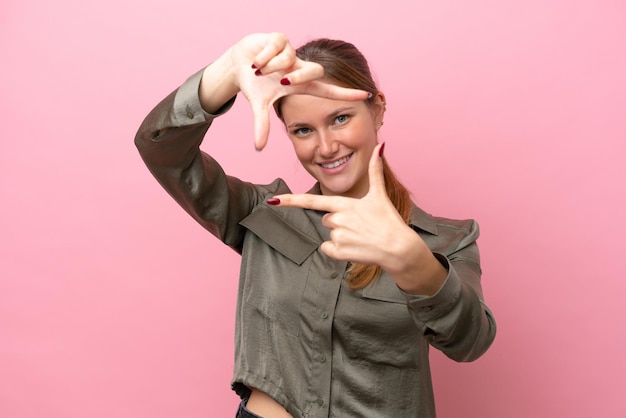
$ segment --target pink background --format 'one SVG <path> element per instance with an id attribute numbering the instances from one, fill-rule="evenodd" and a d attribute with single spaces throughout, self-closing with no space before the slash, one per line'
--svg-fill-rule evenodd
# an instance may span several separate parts
<path id="1" fill-rule="evenodd" d="M 441 216 L 475 218 L 480 222 L 485 294 L 500 328 L 492 349 L 474 364 L 456 364 L 433 352 L 432 361 L 440 417 L 626 417 L 625 245 L 626 162 L 626 3 L 617 0 L 435 1 L 379 2 L 320 0 L 314 2 L 172 1 L 3 0 L 0 10 L 0 116 L 4 131 L 0 144 L 0 418 L 232 417 L 238 400 L 228 387 L 232 365 L 234 311 L 238 257 L 193 222 L 160 188 L 141 163 L 132 141 L 139 123 L 155 103 L 244 34 L 255 31 L 284 31 L 298 44 L 317 35 L 353 40 L 368 57 L 388 101 L 388 113 L 382 133 L 388 158 L 423 208 Z M 212 139 L 205 144 L 232 174 L 263 183 L 282 175 L 300 192 L 311 184 L 276 123 L 266 152 L 254 152 L 250 112 L 242 99 L 228 115 L 216 123 Z"/>

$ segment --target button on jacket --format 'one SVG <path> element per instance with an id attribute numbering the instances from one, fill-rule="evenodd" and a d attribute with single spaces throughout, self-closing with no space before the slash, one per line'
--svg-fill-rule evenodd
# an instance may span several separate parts
<path id="1" fill-rule="evenodd" d="M 484 353 L 495 337 L 495 322 L 482 297 L 478 248 L 476 242 L 480 231 L 473 220 L 455 220 L 433 217 L 414 205 L 409 224 L 421 237 L 448 271 L 448 277 L 439 292 L 431 297 L 409 295 L 400 290 L 386 272 L 373 284 L 361 290 L 351 290 L 345 279 L 347 263 L 330 258 L 319 250 L 320 243 L 329 239 L 329 231 L 321 223 L 322 213 L 310 210 L 270 206 L 265 203 L 270 196 L 291 192 L 281 178 L 268 185 L 257 185 L 226 175 L 214 159 L 198 149 L 213 119 L 233 106 L 234 98 L 214 115 L 206 114 L 199 104 L 198 89 L 201 76 L 200 71 L 166 98 L 146 117 L 137 134 L 135 142 L 146 165 L 171 196 L 206 229 L 242 256 L 236 317 L 235 365 L 232 386 L 242 396 L 246 396 L 251 386 L 266 393 L 282 405 L 295 417 L 435 417 L 435 411 L 428 357 L 429 344 L 456 361 L 472 361 Z M 309 193 L 321 193 L 317 183 Z"/>

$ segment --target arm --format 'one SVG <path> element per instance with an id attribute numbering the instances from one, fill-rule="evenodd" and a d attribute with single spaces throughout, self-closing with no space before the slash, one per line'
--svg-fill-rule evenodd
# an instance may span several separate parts
<path id="1" fill-rule="evenodd" d="M 419 330 L 432 345 L 457 361 L 470 361 L 477 358 L 489 347 L 495 336 L 495 323 L 491 314 L 482 301 L 478 247 L 475 242 L 479 235 L 478 226 L 472 221 L 442 221 L 434 230 L 437 234 L 417 234 L 414 229 L 405 223 L 391 203 L 386 193 L 379 144 L 373 152 L 369 169 L 370 189 L 364 197 L 357 199 L 340 196 L 296 195 L 278 195 L 267 203 L 288 206 L 309 208 L 328 212 L 323 219 L 323 224 L 331 230 L 330 240 L 323 243 L 321 248 L 328 256 L 341 260 L 378 265 L 392 277 L 397 287 L 404 292 L 409 311 Z"/>
<path id="2" fill-rule="evenodd" d="M 153 175 L 172 197 L 195 219 L 204 227 L 230 246 L 238 250 L 241 244 L 243 232 L 238 224 L 239 220 L 246 216 L 260 199 L 258 189 L 250 184 L 226 175 L 216 161 L 199 149 L 205 134 L 215 118 L 229 109 L 235 98 L 226 101 L 213 114 L 205 113 L 200 103 L 198 90 L 202 75 L 206 70 L 190 77 L 185 83 L 156 106 L 145 119 L 139 129 L 135 138 L 135 143 L 142 158 Z"/>
<path id="3" fill-rule="evenodd" d="M 438 224 L 439 235 L 424 237 L 437 252 L 433 254 L 447 273 L 442 287 L 432 296 L 417 296 L 405 292 L 408 308 L 416 324 L 431 345 L 440 350 L 447 356 L 457 361 L 474 361 L 487 350 L 495 338 L 496 324 L 492 314 L 484 302 L 480 281 L 481 271 L 478 247 L 476 241 L 479 235 L 478 225 L 473 221 L 460 221 L 458 225 L 452 225 L 448 222 Z"/>
<path id="4" fill-rule="evenodd" d="M 367 96 L 366 92 L 333 86 L 316 81 L 324 75 L 321 65 L 298 60 L 285 34 L 250 34 L 230 48 L 203 71 L 196 74 L 166 98 L 147 116 L 136 135 L 135 142 L 145 163 L 157 179 L 176 201 L 202 225 L 230 246 L 238 250 L 242 237 L 238 222 L 250 212 L 259 199 L 259 193 L 278 193 L 278 183 L 262 191 L 258 188 L 225 175 L 220 166 L 209 156 L 198 149 L 213 119 L 230 108 L 236 94 L 241 92 L 249 102 L 255 118 L 255 144 L 260 150 L 265 144 L 269 129 L 269 112 L 275 100 L 287 94 L 303 93 L 354 100 L 361 100 Z M 280 84 L 283 77 L 291 80 L 289 85 Z"/>

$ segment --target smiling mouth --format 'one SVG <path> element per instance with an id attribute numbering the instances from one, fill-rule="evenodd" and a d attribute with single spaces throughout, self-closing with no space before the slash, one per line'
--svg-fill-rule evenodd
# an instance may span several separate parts
<path id="1" fill-rule="evenodd" d="M 328 169 L 332 169 L 346 163 L 351 158 L 353 154 L 350 154 L 350 155 L 330 163 L 326 164 L 320 164 L 321 167 Z"/>

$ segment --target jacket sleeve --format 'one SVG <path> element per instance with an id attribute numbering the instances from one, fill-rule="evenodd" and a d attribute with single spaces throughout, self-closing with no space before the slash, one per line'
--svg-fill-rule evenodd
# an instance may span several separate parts
<path id="1" fill-rule="evenodd" d="M 424 297 L 405 294 L 410 312 L 418 326 L 431 345 L 441 351 L 450 358 L 457 361 L 473 361 L 482 355 L 489 347 L 495 338 L 496 326 L 493 315 L 484 302 L 481 285 L 481 271 L 478 247 L 476 241 L 479 235 L 479 227 L 475 221 L 457 221 L 458 225 L 439 226 L 440 234 L 438 241 L 445 241 L 446 245 L 435 245 L 434 254 L 448 271 L 448 276 L 441 289 L 431 297 Z"/>
<path id="2" fill-rule="evenodd" d="M 143 160 L 151 172 L 168 193 L 201 225 L 229 246 L 240 253 L 243 240 L 244 230 L 238 222 L 249 214 L 257 203 L 265 199 L 265 195 L 272 193 L 272 187 L 265 188 L 251 184 L 225 174 L 221 167 L 214 159 L 199 148 L 205 134 L 215 118 L 229 110 L 235 100 L 235 96 L 214 115 L 204 112 L 199 101 L 198 90 L 202 72 L 198 72 L 192 76 L 180 87 L 169 95 L 150 112 L 141 125 L 135 137 L 135 143 Z"/>

